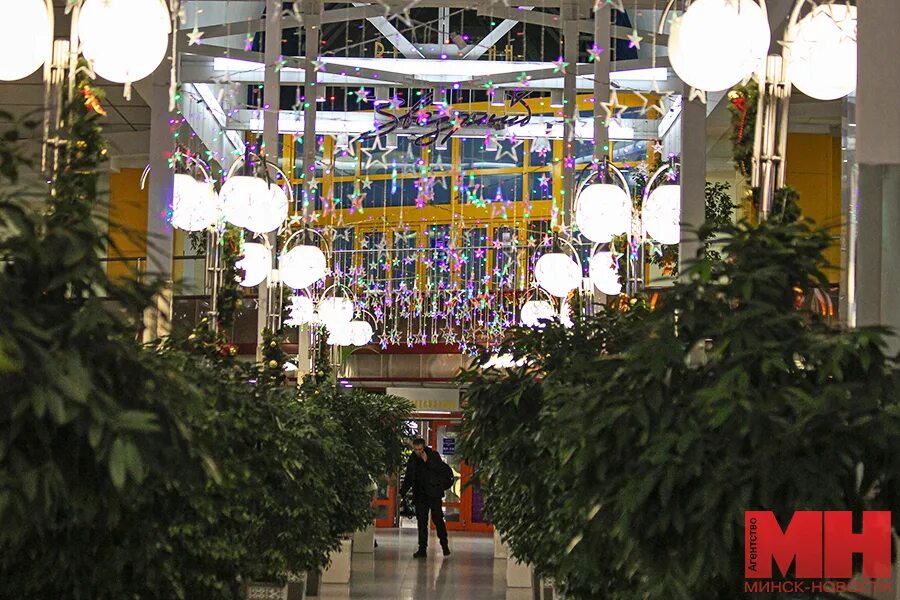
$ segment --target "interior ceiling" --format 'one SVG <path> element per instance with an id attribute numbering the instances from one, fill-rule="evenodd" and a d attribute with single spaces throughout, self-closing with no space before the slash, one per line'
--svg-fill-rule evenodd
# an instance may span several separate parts
<path id="1" fill-rule="evenodd" d="M 134 157 L 139 162 L 146 157 L 150 124 L 150 108 L 137 92 L 132 93 L 130 101 L 123 98 L 123 86 L 101 82 L 107 96 L 103 103 L 108 114 L 104 121 L 105 130 L 109 139 L 111 155 L 123 158 Z M 189 0 L 184 3 L 185 28 L 190 29 L 196 24 L 200 29 L 216 25 L 258 20 L 264 16 L 265 0 Z M 827 102 L 814 101 L 796 92 L 791 102 L 791 130 L 796 131 L 830 132 L 839 135 L 842 105 L 841 101 Z M 43 88 L 40 75 L 36 74 L 19 82 L 0 84 L 0 105 L 17 116 L 40 112 L 43 101 Z M 708 140 L 707 153 L 713 169 L 730 163 L 731 150 L 728 134 L 731 128 L 727 97 L 710 110 L 707 131 Z M 369 39 L 373 43 L 380 38 L 378 32 L 364 20 L 332 24 L 322 30 L 327 53 L 354 55 L 352 45 Z M 451 24 L 467 30 L 472 27 L 472 37 L 481 35 L 486 23 L 472 11 L 462 11 L 463 7 L 507 6 L 502 0 L 484 0 L 477 2 L 469 0 L 420 0 L 417 5 L 441 4 L 454 7 L 451 12 Z M 559 28 L 531 26 L 518 28 L 522 36 L 530 39 L 527 44 L 548 55 L 558 52 L 560 45 Z M 645 27 L 654 17 L 645 11 L 662 9 L 665 0 L 623 0 L 622 4 L 637 26 Z M 68 0 L 53 0 L 56 7 L 56 37 L 63 38 L 69 36 L 70 20 L 63 12 Z M 395 18 L 398 29 L 412 36 L 422 36 L 420 42 L 437 36 L 431 23 L 411 29 Z M 245 49 L 246 35 L 233 35 L 213 40 L 215 45 L 238 49 Z M 783 22 L 789 0 L 769 0 L 769 10 L 776 23 Z M 529 0 L 528 5 L 549 13 L 558 12 L 559 0 Z M 398 13 L 411 4 L 392 0 L 378 0 L 380 4 Z M 352 0 L 325 0 L 325 10 L 351 7 Z M 428 15 L 437 16 L 436 8 L 421 8 L 414 23 L 431 20 Z M 294 29 L 294 39 L 299 43 L 301 38 Z M 294 3 L 285 1 L 285 8 L 290 9 Z M 391 44 L 383 39 L 383 43 L 390 52 Z M 593 0 L 584 7 L 593 6 Z M 284 38 L 290 40 L 290 31 Z M 584 42 L 590 37 L 582 35 Z M 776 27 L 775 36 L 781 31 Z"/>

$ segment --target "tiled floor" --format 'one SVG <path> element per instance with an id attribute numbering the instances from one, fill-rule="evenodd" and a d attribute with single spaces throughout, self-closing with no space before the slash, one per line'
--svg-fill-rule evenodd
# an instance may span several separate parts
<path id="1" fill-rule="evenodd" d="M 374 554 L 354 553 L 351 564 L 351 582 L 347 585 L 322 584 L 318 598 L 325 600 L 352 599 L 387 600 L 531 600 L 531 590 L 506 588 L 506 561 L 493 559 L 493 539 L 491 535 L 450 532 L 451 557 L 443 558 L 433 531 L 427 559 L 419 560 L 411 558 L 417 547 L 415 529 L 380 529 L 375 531 L 378 546 Z"/>

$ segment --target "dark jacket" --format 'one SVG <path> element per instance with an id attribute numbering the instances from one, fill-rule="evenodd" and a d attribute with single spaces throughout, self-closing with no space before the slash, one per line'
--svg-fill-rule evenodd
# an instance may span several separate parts
<path id="1" fill-rule="evenodd" d="M 429 447 L 425 447 L 425 451 L 429 460 L 423 461 L 413 452 L 408 460 L 405 474 L 400 491 L 401 498 L 411 488 L 413 492 L 413 501 L 424 501 L 430 499 L 442 499 L 444 495 L 444 490 L 442 470 L 444 464 L 439 454 Z"/>

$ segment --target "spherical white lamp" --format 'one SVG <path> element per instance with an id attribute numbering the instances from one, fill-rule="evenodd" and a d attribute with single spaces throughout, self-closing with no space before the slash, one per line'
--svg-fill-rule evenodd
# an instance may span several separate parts
<path id="1" fill-rule="evenodd" d="M 95 73 L 111 82 L 128 83 L 146 78 L 158 67 L 167 52 L 171 27 L 170 13 L 163 0 L 85 0 L 79 16 L 78 33 L 84 57 L 91 61 Z"/>
<path id="2" fill-rule="evenodd" d="M 243 247 L 243 257 L 234 264 L 239 269 L 243 269 L 245 274 L 241 282 L 242 287 L 254 287 L 260 285 L 269 275 L 271 268 L 271 254 L 268 248 L 262 244 L 256 243 L 245 243 Z"/>
<path id="3" fill-rule="evenodd" d="M 695 0 L 681 17 L 674 20 L 671 28 L 668 47 L 672 68 L 685 83 L 701 90 L 718 91 L 729 89 L 759 69 L 766 56 L 770 44 L 771 32 L 768 22 L 759 5 L 753 0 Z"/>
<path id="4" fill-rule="evenodd" d="M 298 327 L 312 322 L 314 315 L 314 305 L 310 297 L 297 295 L 290 298 L 289 316 L 285 323 L 289 326 Z"/>
<path id="5" fill-rule="evenodd" d="M 631 200 L 628 194 L 621 187 L 610 184 L 590 184 L 582 191 L 577 200 L 575 220 L 579 230 L 585 237 L 594 242 L 609 242 L 614 236 L 622 234 L 630 230 L 632 214 Z"/>
<path id="6" fill-rule="evenodd" d="M 188 174 L 174 174 L 174 184 L 172 214 L 172 226 L 185 231 L 200 231 L 216 223 L 219 217 L 220 210 L 218 196 L 209 182 L 199 181 Z"/>
<path id="7" fill-rule="evenodd" d="M 336 324 L 328 327 L 328 336 L 327 343 L 331 345 L 344 346 L 348 346 L 353 345 L 353 333 L 350 322 Z"/>
<path id="8" fill-rule="evenodd" d="M 232 224 L 259 234 L 272 232 L 278 229 L 288 216 L 288 197 L 280 186 L 257 177 L 245 176 L 233 176 L 227 179 L 220 192 L 225 219 Z"/>
<path id="9" fill-rule="evenodd" d="M 8 0 L 0 4 L 0 76 L 0 80 L 11 81 L 22 79 L 33 73 L 51 57 L 53 35 L 50 20 L 44 0 Z"/>
<path id="10" fill-rule="evenodd" d="M 301 289 L 309 286 L 324 278 L 327 274 L 326 259 L 325 255 L 318 247 L 309 245 L 297 245 L 279 258 L 279 270 L 282 283 L 294 289 Z"/>
<path id="11" fill-rule="evenodd" d="M 529 327 L 543 327 L 542 321 L 547 320 L 552 320 L 556 315 L 553 306 L 548 302 L 544 300 L 528 300 L 522 307 L 520 313 L 520 320 L 523 325 Z"/>
<path id="12" fill-rule="evenodd" d="M 662 244 L 670 245 L 680 243 L 681 194 L 679 185 L 660 185 L 653 190 L 645 202 L 642 211 L 643 228 L 647 235 Z"/>
<path id="13" fill-rule="evenodd" d="M 551 252 L 543 255 L 539 258 L 535 266 L 535 278 L 538 284 L 551 295 L 557 297 L 565 297 L 574 289 L 578 287 L 581 281 L 581 270 L 577 263 L 564 253 L 558 252 Z"/>
<path id="14" fill-rule="evenodd" d="M 818 6 L 796 24 L 788 36 L 791 41 L 787 45 L 789 53 L 788 78 L 795 87 L 810 97 L 822 100 L 834 100 L 847 95 L 856 89 L 857 69 L 857 7 L 840 4 L 828 4 Z"/>
<path id="15" fill-rule="evenodd" d="M 363 346 L 368 344 L 371 342 L 374 332 L 373 327 L 366 321 L 360 320 L 350 321 L 349 327 L 351 338 L 351 344 L 355 346 Z"/>
<path id="16" fill-rule="evenodd" d="M 601 251 L 596 253 L 591 257 L 589 267 L 589 276 L 592 283 L 600 292 L 609 295 L 617 295 L 621 293 L 622 287 L 619 281 L 619 275 L 615 268 L 613 256 L 611 252 L 605 251 Z"/>
<path id="17" fill-rule="evenodd" d="M 318 305 L 318 320 L 327 327 L 330 331 L 336 329 L 339 325 L 348 324 L 352 319 L 354 310 L 352 300 L 345 297 L 329 297 L 321 300 Z"/>

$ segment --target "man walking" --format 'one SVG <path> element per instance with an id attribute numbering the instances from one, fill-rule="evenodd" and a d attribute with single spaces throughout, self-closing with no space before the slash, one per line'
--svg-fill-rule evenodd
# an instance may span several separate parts
<path id="1" fill-rule="evenodd" d="M 429 511 L 436 528 L 444 556 L 450 555 L 447 532 L 442 507 L 444 491 L 452 485 L 452 471 L 436 451 L 426 446 L 425 439 L 415 438 L 413 442 L 413 453 L 408 460 L 405 476 L 400 491 L 400 497 L 404 496 L 408 490 L 412 489 L 418 529 L 418 549 L 413 558 L 426 558 L 429 533 L 428 528 L 428 519 Z"/>

